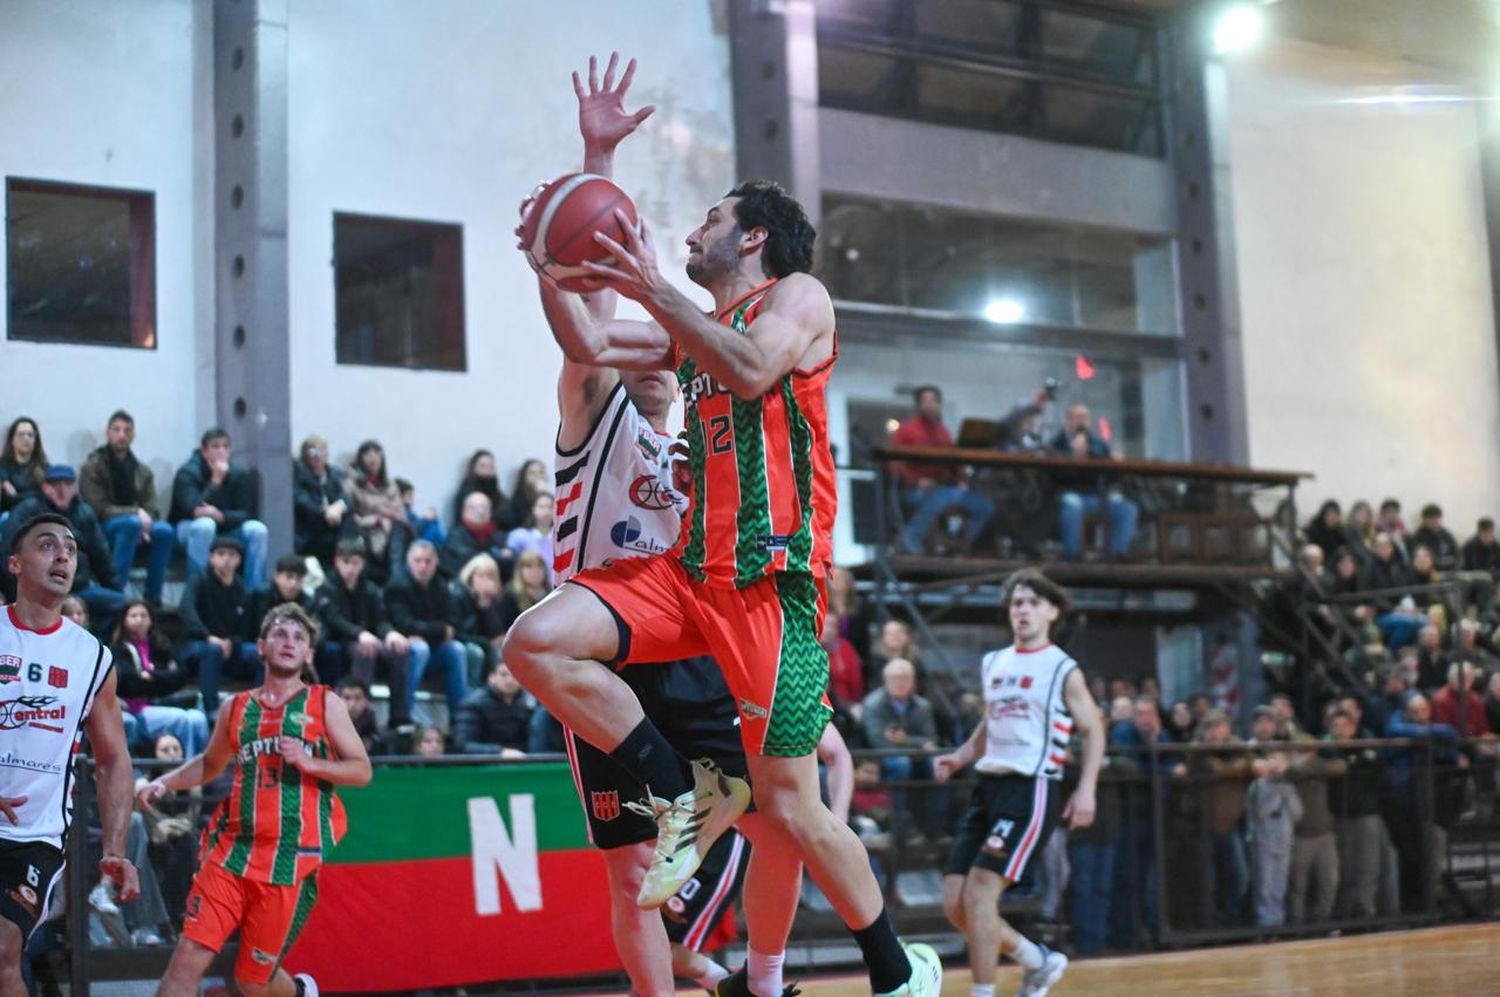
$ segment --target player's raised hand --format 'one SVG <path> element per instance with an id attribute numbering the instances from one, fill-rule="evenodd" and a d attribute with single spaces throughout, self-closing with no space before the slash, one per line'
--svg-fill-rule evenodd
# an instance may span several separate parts
<path id="1" fill-rule="evenodd" d="M 633 112 L 626 112 L 623 101 L 635 74 L 636 60 L 630 59 L 616 85 L 615 76 L 619 61 L 619 52 L 611 52 L 601 85 L 598 73 L 597 58 L 590 56 L 587 89 L 576 70 L 572 75 L 572 81 L 579 104 L 579 128 L 586 145 L 610 151 L 651 115 L 655 109 L 653 105 L 647 105 Z"/>
<path id="2" fill-rule="evenodd" d="M 616 215 L 625 238 L 623 245 L 602 232 L 594 232 L 595 241 L 610 252 L 614 258 L 613 265 L 584 261 L 581 265 L 601 280 L 605 286 L 632 300 L 645 302 L 665 284 L 659 270 L 654 247 L 647 224 L 643 218 L 635 225 L 622 210 L 616 209 Z"/>
<path id="3" fill-rule="evenodd" d="M 168 791 L 166 786 L 159 778 L 145 784 L 136 792 L 136 803 L 139 810 L 150 813 L 155 812 L 155 805 Z"/>
<path id="4" fill-rule="evenodd" d="M 99 868 L 104 877 L 114 882 L 116 886 L 116 897 L 119 902 L 127 903 L 136 899 L 140 893 L 139 874 L 133 863 L 121 856 L 106 856 L 100 861 Z"/>
<path id="5" fill-rule="evenodd" d="M 27 803 L 29 797 L 24 796 L 18 797 L 10 797 L 0 796 L 0 811 L 11 825 L 18 825 L 19 819 L 15 809 Z"/>

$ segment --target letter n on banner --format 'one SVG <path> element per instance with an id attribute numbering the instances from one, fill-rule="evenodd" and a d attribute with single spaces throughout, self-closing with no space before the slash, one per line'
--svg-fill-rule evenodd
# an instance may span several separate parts
<path id="1" fill-rule="evenodd" d="M 501 914 L 500 880 L 503 876 L 519 911 L 536 911 L 543 907 L 539 869 L 534 797 L 531 793 L 509 796 L 511 833 L 507 833 L 496 802 L 492 797 L 469 798 L 467 802 L 471 839 L 472 868 L 476 913 L 482 917 Z"/>

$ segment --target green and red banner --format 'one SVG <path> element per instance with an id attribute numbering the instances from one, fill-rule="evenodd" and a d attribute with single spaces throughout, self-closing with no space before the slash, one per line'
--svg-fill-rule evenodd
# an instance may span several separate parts
<path id="1" fill-rule="evenodd" d="M 285 964 L 291 972 L 310 972 L 326 991 L 412 990 L 496 980 L 587 975 L 620 967 L 611 937 L 606 874 L 601 855 L 588 843 L 583 815 L 568 767 L 563 762 L 513 765 L 378 768 L 369 787 L 339 791 L 348 811 L 349 831 L 319 872 L 319 904 Z"/>

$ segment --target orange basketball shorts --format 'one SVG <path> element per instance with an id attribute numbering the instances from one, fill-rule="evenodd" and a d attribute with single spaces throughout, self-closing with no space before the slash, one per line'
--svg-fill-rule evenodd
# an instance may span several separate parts
<path id="1" fill-rule="evenodd" d="M 269 982 L 308 919 L 317 898 L 316 871 L 295 885 L 283 886 L 248 880 L 225 871 L 220 865 L 203 864 L 193 881 L 184 916 L 183 935 L 218 953 L 237 927 L 240 931 L 240 949 L 234 972 L 236 981 L 261 984 Z"/>

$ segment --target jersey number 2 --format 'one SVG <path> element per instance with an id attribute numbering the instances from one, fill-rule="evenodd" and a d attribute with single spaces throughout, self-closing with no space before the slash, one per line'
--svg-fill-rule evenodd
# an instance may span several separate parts
<path id="1" fill-rule="evenodd" d="M 734 447 L 733 442 L 731 418 L 727 415 L 713 416 L 709 421 L 710 434 L 709 447 L 710 453 L 717 455 L 727 454 L 733 451 Z"/>

